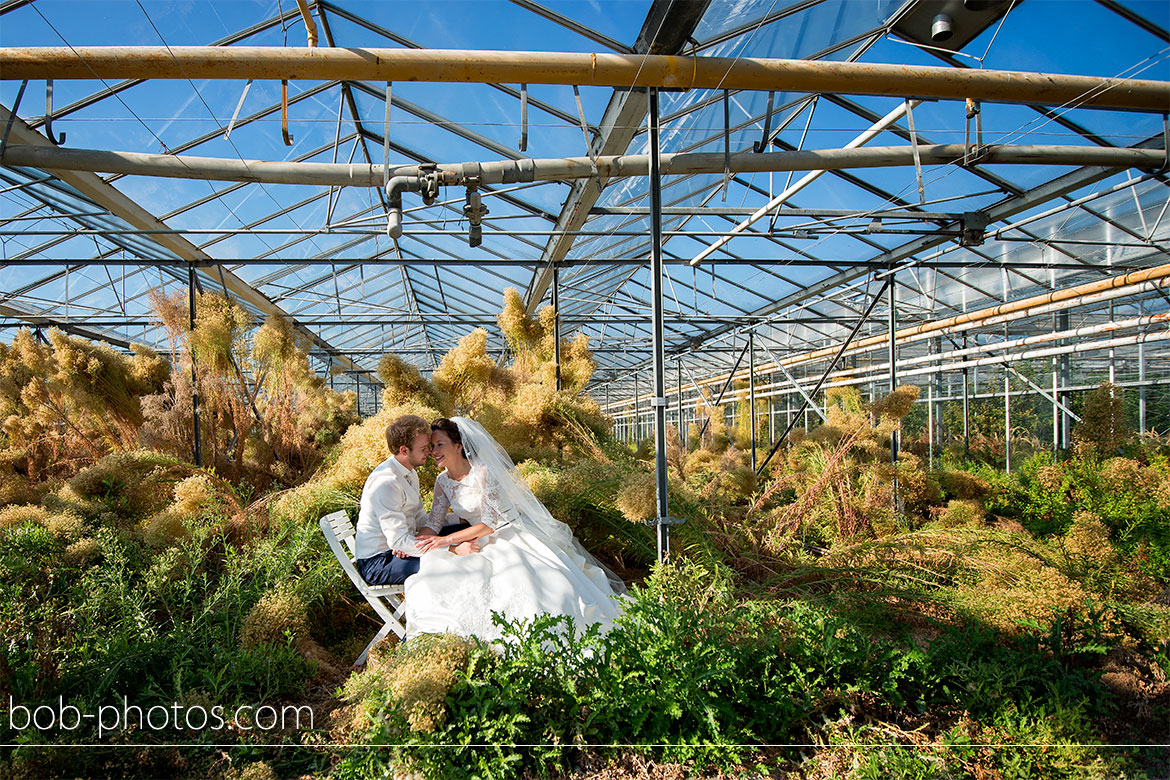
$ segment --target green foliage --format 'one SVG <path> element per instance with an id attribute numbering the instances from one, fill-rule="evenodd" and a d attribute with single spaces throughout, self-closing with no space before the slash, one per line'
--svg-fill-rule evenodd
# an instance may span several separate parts
<path id="1" fill-rule="evenodd" d="M 1072 656 L 1039 653 L 1027 640 L 1006 643 L 989 631 L 949 631 L 925 646 L 899 638 L 868 633 L 842 617 L 807 603 L 735 599 L 727 576 L 690 564 L 658 568 L 645 587 L 634 590 L 617 625 L 606 636 L 591 632 L 576 638 L 560 618 L 508 626 L 506 641 L 493 647 L 476 646 L 450 668 L 442 722 L 412 729 L 403 713 L 410 694 L 394 694 L 386 677 L 364 675 L 350 687 L 364 716 L 353 740 L 391 747 L 390 753 L 353 753 L 342 760 L 338 778 L 365 778 L 406 769 L 430 778 L 543 776 L 565 771 L 585 744 L 634 744 L 657 761 L 685 761 L 695 770 L 751 765 L 759 756 L 757 745 L 824 740 L 829 743 L 876 741 L 840 738 L 872 733 L 867 726 L 841 732 L 838 727 L 863 712 L 866 723 L 885 712 L 934 713 L 946 722 L 975 717 L 985 730 L 974 737 L 958 729 L 948 739 L 974 746 L 1044 737 L 1047 743 L 1090 741 L 1089 712 L 1104 705 L 1105 695 L 1092 673 L 1083 671 Z M 861 756 L 851 777 L 875 777 L 903 769 L 923 778 L 946 766 L 969 770 L 988 752 L 973 750 L 925 756 L 886 750 Z M 1061 765 L 1062 757 L 1003 755 L 1001 764 L 1015 772 Z M 408 646 L 394 650 L 399 665 L 416 666 L 425 649 Z M 1124 758 L 1103 759 L 1102 768 L 1126 766 Z M 1030 712 L 1047 713 L 1047 720 L 1023 719 Z"/>

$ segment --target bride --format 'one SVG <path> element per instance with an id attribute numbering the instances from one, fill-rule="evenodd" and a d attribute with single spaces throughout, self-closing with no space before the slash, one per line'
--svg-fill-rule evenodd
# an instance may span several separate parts
<path id="1" fill-rule="evenodd" d="M 464 417 L 441 418 L 432 423 L 432 455 L 444 470 L 436 479 L 430 520 L 443 520 L 450 509 L 471 526 L 446 537 L 419 537 L 420 570 L 405 582 L 407 639 L 425 633 L 451 633 L 493 641 L 500 638 L 500 629 L 492 623 L 492 612 L 501 613 L 507 620 L 531 620 L 542 614 L 568 615 L 578 631 L 597 623 L 606 631 L 620 612 L 616 596 L 625 592 L 625 585 L 584 550 L 567 526 L 553 518 L 519 474 L 508 455 L 479 423 Z M 478 554 L 460 556 L 449 551 L 465 541 L 479 547 Z"/>

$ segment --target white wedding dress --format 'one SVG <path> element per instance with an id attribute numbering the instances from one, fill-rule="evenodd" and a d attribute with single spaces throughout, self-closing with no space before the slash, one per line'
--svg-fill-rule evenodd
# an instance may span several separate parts
<path id="1" fill-rule="evenodd" d="M 492 622 L 493 611 L 510 620 L 530 621 L 543 614 L 571 616 L 577 633 L 596 623 L 605 632 L 619 615 L 624 585 L 582 548 L 565 525 L 553 519 L 516 473 L 509 459 L 504 464 L 495 460 L 503 452 L 493 440 L 478 440 L 466 430 L 488 436 L 475 422 L 456 417 L 472 469 L 462 480 L 452 480 L 444 470 L 436 480 L 431 520 L 445 518 L 449 509 L 472 525 L 483 522 L 494 530 L 477 542 L 482 552 L 458 556 L 442 548 L 423 554 L 419 571 L 405 581 L 407 639 L 426 633 L 450 633 L 492 641 L 501 639 L 501 629 Z M 483 452 L 489 443 L 496 452 Z"/>

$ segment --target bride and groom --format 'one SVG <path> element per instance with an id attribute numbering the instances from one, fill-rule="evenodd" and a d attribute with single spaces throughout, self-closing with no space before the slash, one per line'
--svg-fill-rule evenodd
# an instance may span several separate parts
<path id="1" fill-rule="evenodd" d="M 531 620 L 542 614 L 567 615 L 579 629 L 596 623 L 606 630 L 620 612 L 614 596 L 625 592 L 624 584 L 583 549 L 566 525 L 556 520 L 530 490 L 505 451 L 479 423 L 464 417 L 442 418 L 430 423 L 413 414 L 394 419 L 385 432 L 391 456 L 372 471 L 363 488 L 356 534 L 356 566 L 366 582 L 376 585 L 405 583 L 407 639 L 425 633 L 453 633 L 493 641 L 501 635 L 491 616 L 496 611 L 509 620 Z M 431 512 L 424 513 L 415 468 L 424 464 L 429 453 L 444 470 L 436 479 Z"/>

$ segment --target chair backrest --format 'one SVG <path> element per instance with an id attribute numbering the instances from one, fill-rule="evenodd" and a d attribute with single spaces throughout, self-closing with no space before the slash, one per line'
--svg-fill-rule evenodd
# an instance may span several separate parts
<path id="1" fill-rule="evenodd" d="M 346 544 L 351 558 L 356 556 L 356 532 L 354 526 L 350 521 L 347 513 L 343 509 L 323 516 L 320 521 L 323 532 L 327 520 L 335 537 Z"/>
<path id="2" fill-rule="evenodd" d="M 358 589 L 363 592 L 369 587 L 355 567 L 353 560 L 353 542 L 354 530 L 345 511 L 338 511 L 320 518 L 319 525 L 333 553 L 347 575 Z M 349 551 L 342 543 L 343 539 L 349 545 Z"/>

